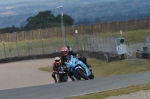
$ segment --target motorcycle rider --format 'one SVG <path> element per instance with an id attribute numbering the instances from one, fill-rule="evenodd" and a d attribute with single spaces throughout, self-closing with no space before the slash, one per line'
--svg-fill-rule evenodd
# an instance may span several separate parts
<path id="1" fill-rule="evenodd" d="M 61 48 L 61 56 L 62 54 L 61 59 L 62 65 L 65 66 L 65 62 L 67 61 L 67 57 L 68 55 L 72 55 L 76 57 L 80 57 L 79 56 L 77 53 L 70 50 L 70 46 L 65 46 Z M 87 58 L 83 57 L 81 58 L 77 58 L 80 60 L 84 62 L 87 67 L 91 67 L 91 66 L 87 64 L 86 59 Z M 69 69 L 68 71 L 68 75 L 73 82 L 75 80 L 73 76 L 73 74 Z"/>
<path id="2" fill-rule="evenodd" d="M 85 64 L 87 67 L 91 67 L 91 65 L 88 65 L 87 62 L 87 58 L 85 57 L 79 57 L 79 54 L 76 53 L 76 57 L 78 57 L 78 59 L 85 63 Z M 68 48 L 69 52 L 74 53 L 76 52 L 73 52 L 71 47 L 69 46 L 65 46 Z"/>
<path id="3" fill-rule="evenodd" d="M 57 80 L 55 75 L 58 71 L 58 67 L 62 65 L 62 63 L 60 61 L 60 57 L 55 57 L 54 60 L 55 62 L 53 64 L 53 71 L 51 76 L 54 78 L 55 83 L 57 83 Z"/>

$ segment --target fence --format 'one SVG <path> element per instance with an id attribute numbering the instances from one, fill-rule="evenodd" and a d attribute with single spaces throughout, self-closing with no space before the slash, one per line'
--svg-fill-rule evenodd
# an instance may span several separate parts
<path id="1" fill-rule="evenodd" d="M 130 30 L 145 29 L 149 29 L 150 27 L 150 19 L 136 19 L 138 20 L 133 20 L 117 22 L 104 23 L 94 24 L 79 26 L 77 26 L 65 27 L 65 33 L 67 36 L 71 36 L 73 35 L 75 30 L 78 30 L 79 34 L 82 35 L 98 33 L 104 33 L 108 32 L 110 33 L 117 32 L 121 30 L 126 31 Z M 54 27 L 56 28 L 51 28 L 43 29 L 28 31 L 23 31 L 18 33 L 14 33 L 0 34 L 0 42 L 11 42 L 22 41 L 29 40 L 42 39 L 42 38 L 44 39 L 56 37 L 61 37 L 61 28 Z"/>
<path id="2" fill-rule="evenodd" d="M 143 42 L 131 44 L 127 45 L 134 51 L 138 51 L 146 53 L 150 53 L 150 35 L 144 34 L 142 35 L 145 36 L 145 41 Z"/>
<path id="3" fill-rule="evenodd" d="M 63 45 L 62 38 L 54 38 L 53 36 L 53 39 L 45 39 L 35 40 L 31 40 L 20 42 L 14 42 L 8 43 L 4 42 L 0 44 L 0 59 L 5 58 L 16 57 L 36 55 L 49 54 L 55 52 L 60 52 L 60 50 Z M 68 45 L 75 51 L 79 50 L 94 51 L 109 51 L 110 49 L 109 45 L 107 45 L 111 42 L 109 38 L 104 38 L 99 36 L 95 37 L 91 35 L 80 35 L 79 37 L 75 38 L 76 37 L 67 38 L 66 43 Z M 97 46 L 93 43 L 99 43 L 99 45 Z M 95 42 L 96 41 L 98 42 Z M 94 47 L 95 46 L 97 47 Z"/>
<path id="4" fill-rule="evenodd" d="M 22 42 L 21 42 L 1 43 L 0 48 L 0 59 L 5 58 L 17 57 L 26 56 L 41 55 L 46 54 L 50 54 L 54 52 L 60 52 L 60 50 L 63 45 L 62 39 L 60 38 L 53 38 L 53 40 L 51 39 L 46 39 L 34 40 L 30 40 Z M 113 53 L 117 54 L 116 49 L 115 38 L 117 37 L 111 36 L 107 37 L 100 35 L 81 35 L 77 37 L 67 38 L 66 43 L 68 45 L 75 51 L 81 50 L 86 51 L 97 51 Z"/>
<path id="5" fill-rule="evenodd" d="M 34 40 L 30 40 L 19 42 L 9 42 L 11 43 L 4 42 L 0 44 L 0 59 L 5 58 L 17 57 L 26 56 L 41 55 L 46 54 L 50 54 L 54 52 L 60 52 L 61 48 L 63 45 L 63 40 L 62 38 L 58 38 L 52 37 L 52 39 L 44 39 Z M 66 45 L 69 45 L 75 51 L 81 50 L 86 51 L 91 51 L 100 52 L 98 51 L 112 53 L 117 54 L 116 45 L 115 39 L 119 37 L 117 36 L 106 35 L 98 34 L 94 34 L 92 35 L 82 35 L 74 37 L 66 38 Z M 147 48 L 147 52 L 150 52 L 150 46 L 149 35 L 146 35 L 146 37 L 143 33 L 143 36 L 145 36 L 145 42 L 136 43 L 132 44 L 127 44 L 127 46 L 131 49 L 133 53 L 136 53 L 137 50 L 143 51 L 146 46 Z"/>

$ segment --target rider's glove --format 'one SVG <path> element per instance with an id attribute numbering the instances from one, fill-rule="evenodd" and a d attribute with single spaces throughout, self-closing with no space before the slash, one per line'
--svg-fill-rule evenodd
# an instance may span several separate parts
<path id="1" fill-rule="evenodd" d="M 57 71 L 53 71 L 56 73 L 57 73 Z"/>
<path id="2" fill-rule="evenodd" d="M 79 55 L 79 54 L 77 54 L 76 56 L 78 59 Z"/>
<path id="3" fill-rule="evenodd" d="M 68 72 L 68 68 L 64 68 L 64 71 L 67 72 Z"/>

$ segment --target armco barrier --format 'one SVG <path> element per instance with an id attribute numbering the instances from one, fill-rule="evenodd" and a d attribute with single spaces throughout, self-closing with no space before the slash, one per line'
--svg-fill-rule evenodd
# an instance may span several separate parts
<path id="1" fill-rule="evenodd" d="M 141 58 L 146 59 L 150 59 L 150 53 L 137 52 L 136 53 L 136 58 Z"/>
<path id="2" fill-rule="evenodd" d="M 21 57 L 16 57 L 8 58 L 0 59 L 0 63 L 6 63 L 20 61 L 27 60 L 40 59 L 49 58 L 53 58 L 57 56 L 60 56 L 62 54 L 58 53 L 54 53 L 50 54 L 38 55 L 25 56 Z"/>
<path id="3" fill-rule="evenodd" d="M 95 58 L 107 61 L 109 62 L 116 61 L 120 60 L 119 56 L 115 55 L 111 53 L 101 52 L 94 52 L 84 51 L 80 51 L 78 52 L 81 57 L 83 57 L 83 56 L 91 58 Z"/>
<path id="4" fill-rule="evenodd" d="M 49 58 L 53 58 L 57 56 L 61 56 L 61 53 L 60 52 L 56 52 L 56 53 L 47 54 L 41 55 L 35 55 L 20 57 L 16 57 L 8 58 L 0 59 L 0 63 L 6 63 L 20 61 L 27 60 L 40 59 Z M 118 56 L 111 56 L 113 55 L 109 53 L 99 52 L 95 52 L 83 51 L 79 51 L 76 53 L 78 53 L 80 57 L 84 57 L 82 56 L 89 58 L 87 57 L 91 58 L 95 58 L 105 60 L 109 62 L 114 61 L 120 60 Z"/>

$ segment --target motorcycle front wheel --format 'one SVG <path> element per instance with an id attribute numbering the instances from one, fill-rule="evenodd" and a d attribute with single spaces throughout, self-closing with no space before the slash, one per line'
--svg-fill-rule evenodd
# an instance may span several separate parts
<path id="1" fill-rule="evenodd" d="M 90 79 L 94 79 L 94 75 L 91 71 L 91 75 L 89 77 Z"/>
<path id="2" fill-rule="evenodd" d="M 88 80 L 88 78 L 85 73 L 82 69 L 78 68 L 77 70 L 76 68 L 76 73 L 83 78 L 83 79 Z"/>

